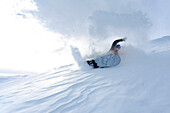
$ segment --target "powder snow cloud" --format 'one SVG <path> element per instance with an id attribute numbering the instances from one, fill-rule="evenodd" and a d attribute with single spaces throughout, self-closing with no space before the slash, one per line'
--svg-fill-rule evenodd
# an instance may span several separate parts
<path id="1" fill-rule="evenodd" d="M 79 40 L 83 38 L 87 42 L 90 44 L 85 46 L 94 46 L 105 41 L 108 40 L 112 41 L 117 38 L 122 37 L 128 37 L 127 44 L 134 45 L 141 48 L 141 45 L 145 45 L 148 39 L 153 38 L 151 35 L 156 33 L 158 37 L 162 34 L 168 33 L 164 30 L 160 30 L 155 26 L 159 26 L 163 29 L 164 25 L 163 26 L 161 22 L 157 23 L 159 18 L 154 11 L 157 6 L 160 10 L 160 7 L 165 6 L 166 2 L 161 3 L 157 0 L 155 2 L 146 0 L 125 0 L 127 1 L 122 0 L 116 1 L 118 0 L 106 0 L 108 1 L 103 0 L 97 1 L 99 0 L 86 0 L 82 1 L 78 0 L 71 0 L 67 1 L 61 0 L 51 0 L 49 1 L 35 0 L 38 10 L 33 12 L 34 16 L 41 20 L 46 27 L 53 31 L 58 32 L 64 35 L 68 40 L 71 36 L 75 38 L 75 40 Z M 161 12 L 166 12 L 164 8 Z M 107 46 L 103 44 L 102 47 Z M 150 33 L 152 30 L 152 34 Z M 160 17 L 163 18 L 165 17 Z"/>
<path id="2" fill-rule="evenodd" d="M 34 0 L 37 4 L 39 11 L 34 13 L 34 15 L 38 18 L 43 22 L 44 22 L 45 26 L 54 31 L 59 32 L 63 34 L 68 36 L 81 37 L 87 37 L 101 39 L 107 38 L 109 36 L 125 36 L 142 38 L 146 37 L 146 36 L 151 24 L 148 20 L 145 13 L 141 12 L 132 6 L 136 6 L 139 3 L 134 0 L 123 1 L 123 0 L 118 1 L 114 0 L 110 0 L 106 1 L 102 0 L 101 1 L 93 0 L 87 0 L 83 1 L 75 0 L 66 1 L 60 0 L 51 0 L 47 2 L 46 2 L 39 0 Z M 137 36 L 137 33 L 139 33 L 139 36 Z M 143 36 L 140 35 L 143 34 Z"/>

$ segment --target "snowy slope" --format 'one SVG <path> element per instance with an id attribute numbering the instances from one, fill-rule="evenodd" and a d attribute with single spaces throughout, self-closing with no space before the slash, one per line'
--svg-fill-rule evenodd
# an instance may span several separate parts
<path id="1" fill-rule="evenodd" d="M 158 38 L 150 41 L 151 47 L 152 49 L 151 50 L 155 52 L 165 51 L 170 50 L 170 36 L 163 36 L 165 37 Z"/>
<path id="2" fill-rule="evenodd" d="M 0 54 L 0 113 L 170 113 L 170 93 L 169 88 L 170 72 L 169 68 L 170 62 L 170 41 L 169 32 L 170 28 L 169 4 L 168 0 L 163 1 L 143 0 L 116 0 L 87 0 L 83 1 L 77 0 L 68 1 L 60 0 L 52 0 L 48 1 L 38 0 L 0 0 L 1 23 Z M 83 56 L 98 56 L 98 53 L 103 53 L 104 50 L 108 50 L 108 48 L 115 39 L 124 36 L 128 37 L 127 43 L 121 43 L 122 47 L 120 51 L 121 63 L 117 66 L 109 68 L 97 69 L 93 69 L 85 63 L 85 58 L 81 58 L 80 49 Z M 147 44 L 149 37 L 159 37 L 167 35 L 168 36 L 149 41 L 148 46 Z M 135 48 L 140 45 L 147 50 L 144 52 Z M 37 74 L 31 72 L 41 72 L 47 69 L 50 69 L 47 73 Z M 51 69 L 57 66 L 61 66 L 60 68 Z M 71 46 L 72 57 L 69 50 Z M 27 71 L 32 73 L 25 74 Z M 74 57 L 75 63 L 72 62 Z"/>
<path id="3" fill-rule="evenodd" d="M 169 113 L 170 111 L 170 93 L 169 89 L 170 85 L 169 81 L 170 79 L 169 73 L 170 74 L 169 66 L 170 62 L 169 58 L 170 56 L 170 51 L 154 53 L 145 54 L 145 53 L 132 47 L 127 47 L 125 52 L 121 54 L 122 62 L 118 66 L 110 68 L 97 69 L 93 69 L 89 68 L 85 63 L 83 67 L 74 70 L 75 64 L 67 65 L 36 76 L 20 76 L 19 79 L 15 79 L 15 75 L 10 81 L 5 81 L 0 84 L 0 107 L 1 105 L 0 113 L 105 113 Z M 0 80 L 4 80 L 1 76 Z"/>

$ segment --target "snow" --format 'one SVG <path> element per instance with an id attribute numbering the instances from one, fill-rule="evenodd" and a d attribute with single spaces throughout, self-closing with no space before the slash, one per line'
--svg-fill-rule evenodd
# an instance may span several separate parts
<path id="1" fill-rule="evenodd" d="M 95 69 L 90 68 L 84 63 L 84 67 L 76 68 L 78 69 L 72 68 L 76 65 L 74 64 L 67 65 L 36 76 L 21 76 L 17 81 L 15 76 L 9 81 L 5 81 L 0 84 L 1 89 L 0 98 L 0 105 L 1 106 L 0 112 L 5 113 L 12 113 L 14 112 L 21 113 L 29 112 L 44 113 L 101 113 L 105 112 L 110 113 L 112 112 L 117 113 L 130 113 L 134 112 L 143 113 L 170 113 L 170 99 L 169 97 L 170 93 L 169 89 L 170 85 L 169 82 L 170 78 L 169 74 L 170 72 L 169 67 L 170 61 L 168 60 L 170 56 L 170 51 L 155 53 L 146 54 L 140 50 L 136 49 L 132 47 L 127 47 L 128 52 L 121 54 L 122 62 L 117 66 L 109 68 Z M 73 52 L 75 56 L 79 54 L 76 49 L 72 47 Z M 5 78 L 1 77 L 1 81 Z"/>
<path id="2" fill-rule="evenodd" d="M 103 1 L 92 0 L 80 1 L 76 0 L 72 1 L 52 0 L 47 2 L 40 0 L 23 0 L 16 2 L 12 0 L 2 0 L 0 5 L 2 17 L 0 29 L 2 30 L 0 41 L 0 51 L 1 55 L 0 60 L 0 113 L 170 113 L 170 92 L 169 88 L 170 72 L 169 68 L 170 62 L 170 50 L 169 17 L 168 2 L 164 2 L 143 0 L 136 1 L 132 0 L 122 1 L 124 0 L 117 1 L 113 0 Z M 108 52 L 112 42 L 116 39 L 127 35 L 127 41 L 121 44 L 122 47 L 119 52 L 121 59 L 120 65 L 108 68 L 102 68 L 94 69 L 86 64 L 86 59 L 101 56 Z M 162 15 L 159 11 L 164 12 Z M 152 32 L 149 34 L 150 28 Z M 152 23 L 153 27 L 151 28 Z"/>
<path id="3" fill-rule="evenodd" d="M 170 36 L 163 36 L 165 37 L 158 38 L 150 41 L 150 49 L 151 47 L 150 51 L 157 52 L 166 51 L 170 50 Z"/>

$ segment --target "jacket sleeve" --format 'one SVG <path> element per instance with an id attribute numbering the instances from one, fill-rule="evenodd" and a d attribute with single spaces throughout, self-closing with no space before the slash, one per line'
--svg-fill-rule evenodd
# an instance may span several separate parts
<path id="1" fill-rule="evenodd" d="M 119 40 L 115 40 L 112 45 L 115 45 L 116 47 L 117 43 L 124 41 L 124 39 L 117 39 Z"/>
<path id="2" fill-rule="evenodd" d="M 115 46 L 116 48 L 117 43 L 124 41 L 126 40 L 124 39 L 119 39 L 117 40 L 116 40 L 113 42 L 110 50 L 114 50 Z"/>

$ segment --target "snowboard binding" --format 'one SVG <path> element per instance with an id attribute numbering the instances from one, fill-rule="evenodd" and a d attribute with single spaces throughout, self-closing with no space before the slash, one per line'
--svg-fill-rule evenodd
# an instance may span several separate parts
<path id="1" fill-rule="evenodd" d="M 98 68 L 97 63 L 96 64 L 94 60 L 89 61 L 91 60 L 89 60 L 87 61 L 88 65 L 93 66 L 93 68 Z"/>

